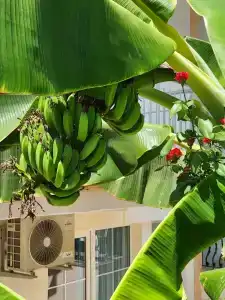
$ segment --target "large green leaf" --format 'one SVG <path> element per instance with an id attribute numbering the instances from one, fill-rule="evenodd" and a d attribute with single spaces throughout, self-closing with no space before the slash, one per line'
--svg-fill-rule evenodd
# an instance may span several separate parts
<path id="1" fill-rule="evenodd" d="M 204 272 L 203 271 L 200 275 L 200 280 L 203 287 L 205 291 L 210 298 L 212 300 L 219 300 L 221 295 L 225 288 L 225 268 L 221 268 L 223 269 L 217 269 Z"/>
<path id="2" fill-rule="evenodd" d="M 212 175 L 199 184 L 193 191 L 188 194 L 175 206 L 164 220 L 158 227 L 143 247 L 133 262 L 131 266 L 123 278 L 111 299 L 112 300 L 131 300 L 147 300 L 151 299 L 156 300 L 160 300 L 171 299 L 175 300 L 182 299 L 183 295 L 182 281 L 181 272 L 190 260 L 194 258 L 197 254 L 217 240 L 225 236 L 225 195 L 217 185 L 217 179 L 222 180 L 214 175 Z M 225 190 L 224 183 L 221 183 Z"/>
<path id="3" fill-rule="evenodd" d="M 188 0 L 189 3 L 196 12 L 200 15 L 204 17 L 206 27 L 209 38 L 220 68 L 225 78 L 225 66 L 224 47 L 225 43 L 224 26 L 225 22 L 224 18 L 225 4 L 225 0 L 217 0 L 215 6 L 215 0 L 206 0 L 202 1 L 196 0 Z"/>
<path id="4" fill-rule="evenodd" d="M 195 59 L 187 44 L 184 39 L 180 35 L 175 28 L 165 22 L 165 21 L 171 13 L 174 8 L 176 1 L 170 0 L 114 0 L 123 6 L 131 12 L 147 22 L 149 22 L 148 18 L 153 21 L 158 30 L 166 36 L 174 40 L 177 46 L 177 51 L 194 63 L 196 63 Z M 163 8 L 160 12 L 160 5 Z"/>
<path id="5" fill-rule="evenodd" d="M 68 0 L 64 2 L 57 0 L 43 1 L 45 0 L 34 1 L 0 0 L 0 38 L 1 42 L 0 55 L 0 92 L 28 93 L 42 93 L 50 94 L 77 90 L 95 86 L 106 85 L 113 82 L 117 82 L 146 72 L 155 68 L 163 62 L 173 53 L 175 46 L 173 41 L 159 32 L 152 23 L 146 23 L 123 7 L 112 0 L 98 1 L 84 0 L 80 1 Z"/>
<path id="6" fill-rule="evenodd" d="M 155 207 L 164 208 L 170 206 L 170 195 L 175 187 L 176 183 L 176 177 L 170 168 L 165 167 L 157 171 L 155 170 L 158 168 L 166 165 L 165 160 L 163 159 L 156 158 L 145 164 L 131 175 L 121 178 L 115 181 L 98 185 L 104 188 L 108 192 L 116 197 L 116 198 L 134 202 L 148 206 Z M 160 151 L 159 148 L 158 155 Z"/>
<path id="7" fill-rule="evenodd" d="M 150 160 L 154 158 L 159 154 L 160 150 L 154 152 L 154 147 L 160 146 L 164 142 L 171 132 L 171 126 L 156 125 L 150 124 L 145 123 L 144 127 L 138 134 L 129 136 L 125 135 L 122 136 L 113 131 L 110 127 L 104 124 L 104 135 L 108 142 L 107 150 L 109 155 L 106 165 L 95 175 L 93 175 L 91 179 L 88 183 L 88 185 L 99 184 L 118 179 L 133 172 L 138 168 L 139 168 Z M 154 156 L 151 154 L 154 153 Z"/>
<path id="8" fill-rule="evenodd" d="M 0 299 L 3 300 L 25 300 L 25 298 L 21 296 L 20 296 L 12 290 L 6 286 L 1 283 L 0 284 Z"/>
<path id="9" fill-rule="evenodd" d="M 224 84 L 224 78 L 221 71 L 215 56 L 214 52 L 210 43 L 206 41 L 190 37 L 186 37 L 185 39 L 188 43 L 201 57 L 206 63 L 218 80 L 223 84 Z"/>
<path id="10" fill-rule="evenodd" d="M 27 112 L 33 103 L 35 99 L 35 96 L 26 96 L 20 95 L 22 96 L 12 95 L 0 95 L 0 129 L 1 127 L 0 134 L 0 142 L 4 139 L 19 125 L 20 121 L 24 116 Z"/>

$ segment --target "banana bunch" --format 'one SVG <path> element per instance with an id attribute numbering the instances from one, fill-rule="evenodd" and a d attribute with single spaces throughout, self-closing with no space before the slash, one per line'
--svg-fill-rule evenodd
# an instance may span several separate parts
<path id="1" fill-rule="evenodd" d="M 105 104 L 106 108 L 103 115 L 103 119 L 117 132 L 120 134 L 135 134 L 141 130 L 143 126 L 144 122 L 144 117 L 141 113 L 140 105 L 138 102 L 138 97 L 136 91 L 133 87 L 128 85 L 126 87 L 122 84 L 115 84 L 106 88 L 105 97 Z"/>
<path id="2" fill-rule="evenodd" d="M 35 180 L 39 181 L 37 185 L 50 204 L 59 206 L 72 204 L 79 197 L 81 188 L 90 178 L 92 172 L 96 172 L 103 167 L 107 160 L 106 143 L 101 133 L 102 129 L 102 121 L 101 116 L 97 110 L 93 105 L 87 104 L 79 100 L 77 94 L 72 94 L 66 99 L 63 97 L 39 97 L 38 110 L 25 121 L 20 131 L 21 156 L 19 163 L 19 169 L 28 174 Z"/>

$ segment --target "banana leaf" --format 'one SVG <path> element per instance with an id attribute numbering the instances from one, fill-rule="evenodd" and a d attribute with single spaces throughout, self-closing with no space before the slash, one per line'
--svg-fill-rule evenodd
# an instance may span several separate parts
<path id="1" fill-rule="evenodd" d="M 0 142 L 2 141 L 12 132 L 17 128 L 20 122 L 20 121 L 31 107 L 36 97 L 31 95 L 27 96 L 21 95 L 8 95 L 4 94 L 6 95 L 0 95 L 0 129 L 1 127 L 0 134 Z"/>
<path id="2" fill-rule="evenodd" d="M 209 296 L 211 300 L 217 300 L 221 299 L 221 295 L 225 288 L 225 268 L 221 268 L 223 269 L 218 269 L 202 272 L 200 275 L 200 280 L 203 287 L 208 296 Z"/>
<path id="3" fill-rule="evenodd" d="M 206 41 L 190 37 L 186 37 L 185 39 L 188 43 L 201 57 L 212 71 L 215 76 L 219 81 L 222 84 L 224 84 L 224 78 L 221 71 L 215 56 L 214 52 L 210 43 Z"/>
<path id="4" fill-rule="evenodd" d="M 121 281 L 113 295 L 111 300 L 124 300 L 128 299 L 137 300 L 141 299 L 144 300 L 160 300 L 171 299 L 176 300 L 184 298 L 181 273 L 188 262 L 204 249 L 219 239 L 225 236 L 225 195 L 222 189 L 225 189 L 224 180 L 213 174 L 200 183 L 194 190 L 189 193 L 173 208 L 165 219 L 157 228 L 142 248 Z M 220 187 L 218 186 L 218 180 Z"/>
<path id="5" fill-rule="evenodd" d="M 25 300 L 25 298 L 21 296 L 20 296 L 12 290 L 6 286 L 1 283 L 0 284 L 0 299 L 3 300 Z"/>
<path id="6" fill-rule="evenodd" d="M 218 64 L 223 75 L 225 78 L 225 68 L 224 47 L 225 44 L 224 27 L 225 22 L 224 17 L 225 5 L 225 1 L 221 0 L 213 1 L 215 0 L 206 0 L 202 1 L 196 0 L 188 0 L 188 2 L 195 11 L 199 15 L 203 16 L 205 22 L 206 28 L 211 45 L 216 57 Z"/>
<path id="7" fill-rule="evenodd" d="M 146 23 L 122 6 L 112 0 L 100 1 L 92 1 L 86 0 L 80 1 L 68 0 L 64 2 L 57 0 L 41 1 L 29 1 L 23 2 L 15 0 L 0 0 L 0 35 L 1 39 L 0 58 L 0 92 L 4 93 L 41 94 L 47 94 L 62 93 L 111 84 L 142 74 L 155 68 L 167 59 L 175 51 L 175 43 L 157 30 L 152 22 Z"/>
<path id="8" fill-rule="evenodd" d="M 106 124 L 104 124 L 104 135 L 108 142 L 108 146 L 107 150 L 109 155 L 105 166 L 96 173 L 98 174 L 93 175 L 87 185 L 97 185 L 108 182 L 113 181 L 124 176 L 126 176 L 133 172 L 138 168 L 145 164 L 159 155 L 161 147 L 171 132 L 171 127 L 162 125 L 156 125 L 145 123 L 144 127 L 138 134 L 129 136 L 123 136 L 119 135 L 114 131 Z"/>

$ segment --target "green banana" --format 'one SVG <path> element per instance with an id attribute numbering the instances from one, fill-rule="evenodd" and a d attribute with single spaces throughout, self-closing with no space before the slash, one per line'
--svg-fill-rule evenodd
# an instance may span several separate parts
<path id="1" fill-rule="evenodd" d="M 23 138 L 25 137 L 24 130 L 22 127 L 20 130 L 20 146 L 22 147 Z"/>
<path id="2" fill-rule="evenodd" d="M 43 159 L 45 151 L 43 146 L 41 142 L 39 142 L 36 149 L 35 157 L 36 165 L 37 169 L 40 174 L 43 174 Z"/>
<path id="3" fill-rule="evenodd" d="M 96 172 L 102 168 L 106 163 L 107 159 L 107 155 L 106 152 L 102 158 L 101 158 L 99 162 L 90 168 L 87 170 L 91 172 Z"/>
<path id="4" fill-rule="evenodd" d="M 19 163 L 20 169 L 24 172 L 28 171 L 27 170 L 27 163 L 25 158 L 23 154 L 24 153 L 21 153 Z"/>
<path id="5" fill-rule="evenodd" d="M 62 187 L 61 188 L 65 190 L 69 190 L 75 188 L 78 183 L 79 183 L 80 179 L 80 172 L 77 170 L 75 170 L 71 175 L 64 180 L 64 183 Z"/>
<path id="6" fill-rule="evenodd" d="M 50 151 L 48 151 L 44 153 L 43 162 L 43 174 L 45 178 L 49 181 L 51 181 L 55 176 L 55 168 L 54 166 L 52 157 Z"/>
<path id="7" fill-rule="evenodd" d="M 106 86 L 105 89 L 105 101 L 106 111 L 105 109 L 104 114 L 108 113 L 108 112 L 113 104 L 115 98 L 116 92 L 118 85 L 119 84 L 113 84 L 109 86 Z"/>
<path id="8" fill-rule="evenodd" d="M 68 97 L 67 102 L 67 104 L 70 112 L 72 116 L 73 120 L 75 120 L 75 116 L 76 104 L 75 94 L 73 93 Z"/>
<path id="9" fill-rule="evenodd" d="M 78 166 L 79 171 L 82 172 L 85 170 L 86 166 L 86 162 L 82 160 L 80 160 Z"/>
<path id="10" fill-rule="evenodd" d="M 83 160 L 87 158 L 95 149 L 97 146 L 99 141 L 102 136 L 101 135 L 96 133 L 97 134 L 94 134 L 88 138 L 88 139 L 85 143 L 83 148 L 80 153 L 80 159 Z"/>
<path id="11" fill-rule="evenodd" d="M 66 176 L 70 176 L 76 169 L 79 161 L 79 152 L 75 149 L 73 149 L 72 158 L 70 163 L 66 171 Z"/>
<path id="12" fill-rule="evenodd" d="M 125 88 L 124 87 L 116 98 L 115 105 L 109 112 L 107 115 L 105 115 L 107 119 L 115 121 L 119 121 L 124 113 L 125 112 L 128 99 L 130 92 L 130 88 L 128 87 Z"/>
<path id="13" fill-rule="evenodd" d="M 88 116 L 88 131 L 91 132 L 93 128 L 95 122 L 96 112 L 94 106 L 90 106 L 88 109 L 88 114 L 87 112 Z"/>
<path id="14" fill-rule="evenodd" d="M 102 137 L 99 142 L 95 150 L 91 156 L 89 157 L 88 158 L 86 161 L 87 168 L 93 167 L 95 165 L 99 162 L 104 155 L 106 150 L 106 143 L 104 139 Z"/>
<path id="15" fill-rule="evenodd" d="M 57 98 L 58 102 L 58 105 L 61 112 L 63 113 L 67 106 L 67 104 L 63 96 L 58 96 Z"/>
<path id="16" fill-rule="evenodd" d="M 62 160 L 64 166 L 65 172 L 66 172 L 69 165 L 71 161 L 73 152 L 72 148 L 70 144 L 66 144 L 63 151 Z"/>
<path id="17" fill-rule="evenodd" d="M 22 152 L 27 163 L 29 163 L 28 148 L 29 141 L 28 136 L 24 136 L 22 140 L 21 149 Z"/>
<path id="18" fill-rule="evenodd" d="M 80 117 L 78 129 L 77 140 L 78 140 L 82 142 L 84 142 L 86 140 L 88 133 L 88 116 L 86 112 L 81 112 Z"/>
<path id="19" fill-rule="evenodd" d="M 75 112 L 74 119 L 75 125 L 77 128 L 78 130 L 79 126 L 80 118 L 82 110 L 82 103 L 78 102 L 75 102 Z"/>
<path id="20" fill-rule="evenodd" d="M 38 108 L 41 113 L 45 112 L 44 111 L 45 103 L 45 97 L 44 96 L 40 96 L 38 102 Z"/>
<path id="21" fill-rule="evenodd" d="M 36 153 L 37 143 L 34 141 L 30 142 L 32 141 L 29 141 L 28 146 L 28 153 L 30 165 L 33 169 L 37 169 L 35 157 Z"/>
<path id="22" fill-rule="evenodd" d="M 64 148 L 63 142 L 60 138 L 56 138 L 55 140 L 54 138 L 53 147 L 53 163 L 56 167 L 57 166 L 62 157 L 63 151 L 63 146 Z"/>
<path id="23" fill-rule="evenodd" d="M 95 121 L 92 131 L 94 133 L 100 132 L 102 129 L 102 119 L 99 113 L 96 113 Z"/>
<path id="24" fill-rule="evenodd" d="M 63 117 L 63 125 L 64 131 L 67 137 L 70 138 L 73 134 L 73 117 L 70 111 L 71 110 L 66 109 L 64 112 Z"/>
<path id="25" fill-rule="evenodd" d="M 63 135 L 63 120 L 61 112 L 58 105 L 57 104 L 53 104 L 52 107 L 52 120 L 54 127 L 54 128 L 58 133 L 60 136 Z"/>
<path id="26" fill-rule="evenodd" d="M 46 198 L 49 203 L 50 204 L 54 206 L 67 206 L 72 204 L 77 200 L 80 195 L 80 193 L 79 192 L 75 192 L 75 193 L 67 197 L 60 198 L 56 196 L 54 196 L 49 193 L 42 187 L 40 187 L 40 189 L 42 193 Z"/>
<path id="27" fill-rule="evenodd" d="M 62 162 L 63 161 L 59 161 L 57 168 L 55 180 L 54 181 L 54 185 L 58 188 L 60 188 L 63 183 L 65 174 L 64 166 Z"/>
<path id="28" fill-rule="evenodd" d="M 137 133 L 143 128 L 144 122 L 144 116 L 141 114 L 137 122 L 136 123 L 131 129 L 122 131 L 121 132 L 126 135 L 133 135 Z"/>
<path id="29" fill-rule="evenodd" d="M 43 143 L 45 143 L 46 147 L 47 148 L 48 148 L 51 153 L 53 149 L 53 140 L 49 132 L 45 132 L 43 136 Z"/>
<path id="30" fill-rule="evenodd" d="M 52 118 L 52 104 L 51 99 L 47 98 L 45 101 L 44 112 L 44 117 L 47 124 L 49 128 L 54 129 L 54 124 Z"/>
<path id="31" fill-rule="evenodd" d="M 120 121 L 120 122 L 115 124 L 115 126 L 121 130 L 128 130 L 132 128 L 137 122 L 139 119 L 141 114 L 140 105 L 138 102 L 134 104 L 131 111 L 127 112 L 125 116 Z"/>

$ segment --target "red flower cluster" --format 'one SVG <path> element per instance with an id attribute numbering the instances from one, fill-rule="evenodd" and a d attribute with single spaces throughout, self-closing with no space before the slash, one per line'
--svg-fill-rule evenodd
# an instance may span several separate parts
<path id="1" fill-rule="evenodd" d="M 187 81 L 185 80 L 188 80 L 189 76 L 188 72 L 177 72 L 175 77 L 174 79 L 181 84 L 183 84 Z"/>
<path id="2" fill-rule="evenodd" d="M 202 141 L 204 144 L 208 144 L 211 143 L 211 139 L 206 137 L 205 136 L 202 140 Z"/>
<path id="3" fill-rule="evenodd" d="M 225 125 L 225 118 L 221 118 L 220 121 L 221 124 L 224 125 Z"/>
<path id="4" fill-rule="evenodd" d="M 175 148 L 171 150 L 170 151 L 166 156 L 166 160 L 169 161 L 177 161 L 182 155 L 182 153 L 180 149 L 179 148 Z"/>

